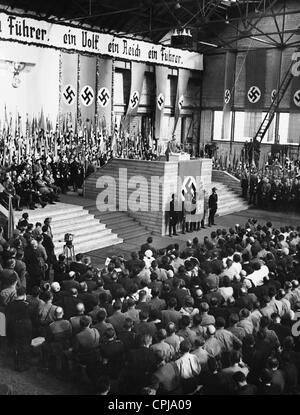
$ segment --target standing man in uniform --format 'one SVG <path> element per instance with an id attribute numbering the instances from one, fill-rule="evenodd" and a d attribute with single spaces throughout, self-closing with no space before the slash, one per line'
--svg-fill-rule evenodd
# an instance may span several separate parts
<path id="1" fill-rule="evenodd" d="M 215 225 L 214 220 L 214 219 L 217 209 L 218 196 L 216 192 L 217 190 L 214 186 L 212 189 L 212 193 L 209 197 L 208 203 L 209 207 L 209 211 L 208 226 L 211 227 L 211 225 Z"/>
<path id="2" fill-rule="evenodd" d="M 176 231 L 177 217 L 177 207 L 175 203 L 175 196 L 176 195 L 172 194 L 169 211 L 169 236 L 171 237 L 173 232 L 173 235 L 177 235 Z"/>

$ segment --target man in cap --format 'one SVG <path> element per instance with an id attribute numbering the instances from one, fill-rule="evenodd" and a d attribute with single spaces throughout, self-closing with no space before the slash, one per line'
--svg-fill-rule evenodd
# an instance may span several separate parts
<path id="1" fill-rule="evenodd" d="M 214 220 L 215 215 L 217 211 L 218 205 L 217 206 L 218 201 L 218 197 L 217 192 L 216 194 L 217 188 L 215 187 L 212 188 L 212 193 L 209 197 L 208 203 L 209 207 L 209 211 L 208 226 L 215 225 Z"/>

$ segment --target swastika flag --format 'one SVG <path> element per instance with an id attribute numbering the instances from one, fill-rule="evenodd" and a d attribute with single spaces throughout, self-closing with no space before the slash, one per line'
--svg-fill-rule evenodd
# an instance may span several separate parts
<path id="1" fill-rule="evenodd" d="M 190 75 L 190 71 L 186 69 L 180 68 L 178 70 L 178 77 L 177 90 L 175 106 L 175 115 L 173 133 L 174 134 L 176 129 L 177 123 L 183 108 L 185 104 L 184 102 L 184 98 L 186 93 L 189 79 Z"/>
<path id="2" fill-rule="evenodd" d="M 97 109 L 98 119 L 105 119 L 106 123 L 106 127 L 109 134 L 112 134 L 111 127 L 111 108 L 112 102 L 111 98 L 112 76 L 112 59 L 98 58 L 98 80 L 97 103 Z"/>
<path id="3" fill-rule="evenodd" d="M 140 102 L 143 84 L 144 79 L 145 67 L 144 63 L 135 62 L 131 62 L 131 85 L 128 106 L 126 115 L 123 124 L 123 128 L 127 128 L 127 125 L 129 121 L 129 117 L 137 114 Z"/>
<path id="4" fill-rule="evenodd" d="M 226 55 L 224 86 L 224 100 L 223 109 L 222 132 L 222 139 L 230 140 L 231 122 L 231 109 L 233 106 L 234 95 L 235 73 L 236 58 L 236 54 L 232 52 L 227 52 Z"/>
<path id="5" fill-rule="evenodd" d="M 80 69 L 79 76 L 79 103 L 83 124 L 88 119 L 94 122 L 96 103 L 96 57 L 93 57 L 80 55 L 80 60 L 79 64 Z"/>
<path id="6" fill-rule="evenodd" d="M 61 52 L 61 80 L 60 78 L 61 90 L 60 105 L 61 119 L 63 120 L 66 116 L 71 114 L 72 120 L 75 120 L 77 116 L 77 77 L 78 55 L 74 54 Z M 74 128 L 74 124 L 72 127 Z"/>
<path id="7" fill-rule="evenodd" d="M 168 137 L 162 137 L 163 132 L 162 129 L 162 121 L 164 112 L 164 108 L 166 104 L 166 92 L 168 77 L 169 67 L 157 65 L 155 68 L 156 76 L 156 100 L 155 123 L 155 139 L 164 138 Z"/>
<path id="8" fill-rule="evenodd" d="M 300 111 L 300 76 L 294 76 L 291 83 L 290 94 L 290 109 L 292 112 L 299 113 Z"/>
<path id="9" fill-rule="evenodd" d="M 265 87 L 266 77 L 266 51 L 262 49 L 263 50 L 251 50 L 247 53 L 246 58 L 246 71 L 245 94 L 245 109 L 263 109 L 265 106 L 265 93 L 266 85 Z"/>

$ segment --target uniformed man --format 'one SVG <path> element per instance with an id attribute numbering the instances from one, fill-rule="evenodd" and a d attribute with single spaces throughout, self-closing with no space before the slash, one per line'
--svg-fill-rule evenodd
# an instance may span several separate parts
<path id="1" fill-rule="evenodd" d="M 217 190 L 217 188 L 213 187 L 212 189 L 212 193 L 209 197 L 208 203 L 209 207 L 209 211 L 208 226 L 211 227 L 211 225 L 215 225 L 214 220 L 215 215 L 217 211 L 218 206 L 217 204 L 218 200 L 218 196 L 216 192 Z"/>
<path id="2" fill-rule="evenodd" d="M 172 237 L 172 232 L 173 234 L 173 235 L 177 235 L 176 231 L 177 217 L 177 213 L 175 200 L 175 196 L 176 195 L 172 194 L 169 210 L 169 236 Z"/>

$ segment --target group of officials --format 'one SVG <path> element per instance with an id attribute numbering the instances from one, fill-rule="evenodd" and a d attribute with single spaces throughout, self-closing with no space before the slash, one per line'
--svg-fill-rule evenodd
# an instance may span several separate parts
<path id="1" fill-rule="evenodd" d="M 218 200 L 217 189 L 213 186 L 211 195 L 207 198 L 207 192 L 203 190 L 203 200 L 199 212 L 197 203 L 196 192 L 192 195 L 188 194 L 182 196 L 182 201 L 178 204 L 175 198 L 175 194 L 172 194 L 169 209 L 169 236 L 177 235 L 177 225 L 180 226 L 182 234 L 188 232 L 199 231 L 201 227 L 205 229 L 205 218 L 209 209 L 208 222 L 207 227 L 215 226 L 215 216 L 218 206 Z"/>
<path id="2" fill-rule="evenodd" d="M 43 157 L 35 159 L 34 157 L 23 161 L 19 164 L 15 161 L 9 166 L 1 171 L 1 181 L 2 187 L 0 195 L 1 202 L 7 207 L 9 196 L 12 196 L 13 207 L 17 210 L 22 210 L 22 207 L 27 207 L 33 210 L 40 205 L 43 207 L 48 203 L 52 204 L 58 201 L 59 193 L 64 193 L 68 190 L 68 186 L 72 186 L 74 191 L 81 187 L 84 179 L 84 167 L 77 157 L 72 158 L 68 160 L 62 157 L 55 159 L 51 157 Z"/>

